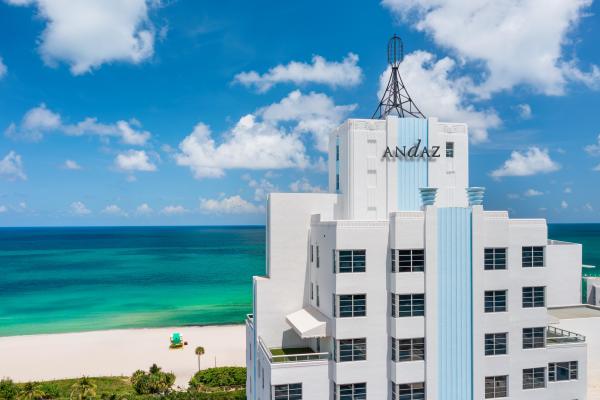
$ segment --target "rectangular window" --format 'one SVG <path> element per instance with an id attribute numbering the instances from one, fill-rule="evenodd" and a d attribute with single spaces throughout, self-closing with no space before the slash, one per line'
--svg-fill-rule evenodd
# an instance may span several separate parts
<path id="1" fill-rule="evenodd" d="M 366 316 L 366 294 L 355 294 L 353 295 L 338 295 L 336 301 L 336 307 L 337 309 L 335 315 L 341 318 L 358 317 L 362 317 Z"/>
<path id="2" fill-rule="evenodd" d="M 523 308 L 545 307 L 545 286 L 539 286 L 535 287 L 522 287 L 522 304 Z"/>
<path id="3" fill-rule="evenodd" d="M 449 158 L 453 158 L 454 156 L 454 142 L 446 142 L 446 157 Z"/>
<path id="4" fill-rule="evenodd" d="M 507 333 L 492 333 L 490 334 L 485 334 L 485 356 L 500 355 L 507 355 Z"/>
<path id="5" fill-rule="evenodd" d="M 275 385 L 272 389 L 273 396 L 273 400 L 302 400 L 302 383 L 295 383 L 293 384 Z"/>
<path id="6" fill-rule="evenodd" d="M 484 270 L 506 270 L 506 248 L 484 248 Z"/>
<path id="7" fill-rule="evenodd" d="M 392 249 L 392 272 L 423 272 L 425 265 L 424 249 Z"/>
<path id="8" fill-rule="evenodd" d="M 336 192 L 339 192 L 340 188 L 340 178 L 339 173 L 336 173 Z"/>
<path id="9" fill-rule="evenodd" d="M 533 389 L 544 388 L 546 385 L 546 368 L 542 367 L 534 368 L 523 369 L 523 389 Z"/>
<path id="10" fill-rule="evenodd" d="M 320 266 L 320 260 L 319 251 L 319 247 L 317 244 L 316 249 L 316 268 L 319 268 Z"/>
<path id="11" fill-rule="evenodd" d="M 365 272 L 366 268 L 366 250 L 338 250 L 338 256 L 339 264 L 336 272 L 341 273 L 346 273 Z"/>
<path id="12" fill-rule="evenodd" d="M 396 384 L 392 381 L 392 400 L 425 400 L 425 384 L 424 382 L 405 384 Z"/>
<path id="13" fill-rule="evenodd" d="M 485 377 L 485 398 L 497 398 L 508 397 L 508 375 L 498 376 Z"/>
<path id="14" fill-rule="evenodd" d="M 402 317 L 425 316 L 425 303 L 424 294 L 391 294 L 391 301 L 392 317 L 397 318 Z"/>
<path id="15" fill-rule="evenodd" d="M 578 379 L 578 361 L 569 361 L 571 362 L 566 362 L 548 363 L 548 380 L 551 382 L 561 381 L 576 380 Z"/>
<path id="16" fill-rule="evenodd" d="M 544 246 L 523 246 L 522 249 L 522 267 L 544 267 Z"/>
<path id="17" fill-rule="evenodd" d="M 314 251 L 314 247 L 311 243 L 310 248 L 310 262 L 312 263 L 314 258 L 313 251 Z"/>
<path id="18" fill-rule="evenodd" d="M 313 300 L 314 298 L 314 285 L 311 281 L 310 288 L 310 299 Z"/>
<path id="19" fill-rule="evenodd" d="M 507 290 L 497 290 L 495 291 L 485 291 L 484 301 L 485 303 L 485 313 L 499 312 L 503 312 L 507 311 Z"/>
<path id="20" fill-rule="evenodd" d="M 523 331 L 523 349 L 545 348 L 545 327 L 535 327 L 533 328 L 523 328 L 522 333 Z"/>
<path id="21" fill-rule="evenodd" d="M 356 338 L 354 339 L 349 339 L 337 340 L 337 347 L 336 362 L 342 362 L 357 361 L 366 360 L 366 338 Z"/>
<path id="22" fill-rule="evenodd" d="M 334 385 L 334 400 L 367 400 L 367 392 L 366 383 L 352 383 L 354 384 Z"/>
<path id="23" fill-rule="evenodd" d="M 320 297 L 319 290 L 319 286 L 317 283 L 316 288 L 316 304 L 318 308 L 320 305 Z"/>
<path id="24" fill-rule="evenodd" d="M 398 362 L 417 361 L 425 360 L 425 343 L 424 338 L 398 339 L 392 338 L 392 361 Z"/>

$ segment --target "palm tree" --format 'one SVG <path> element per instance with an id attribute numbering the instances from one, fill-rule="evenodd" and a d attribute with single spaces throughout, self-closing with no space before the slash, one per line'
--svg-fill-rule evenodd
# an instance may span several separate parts
<path id="1" fill-rule="evenodd" d="M 71 399 L 82 400 L 92 399 L 92 398 L 96 397 L 96 384 L 89 378 L 84 376 L 80 379 L 74 384 L 72 385 L 71 389 L 72 389 L 70 397 Z"/>
<path id="2" fill-rule="evenodd" d="M 18 400 L 37 400 L 44 399 L 45 395 L 44 391 L 40 390 L 38 384 L 35 382 L 29 382 L 24 384 L 18 396 Z"/>
<path id="3" fill-rule="evenodd" d="M 199 346 L 195 348 L 195 353 L 198 357 L 198 366 L 199 372 L 201 369 L 201 356 L 205 354 L 205 350 L 204 347 L 200 346 Z"/>

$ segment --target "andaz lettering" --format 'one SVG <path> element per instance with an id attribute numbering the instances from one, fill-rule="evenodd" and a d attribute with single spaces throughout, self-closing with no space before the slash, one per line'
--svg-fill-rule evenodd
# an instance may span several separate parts
<path id="1" fill-rule="evenodd" d="M 408 158 L 439 158 L 440 156 L 439 152 L 440 146 L 436 146 L 426 147 L 421 148 L 421 139 L 419 139 L 416 144 L 412 146 L 407 149 L 407 146 L 401 146 L 403 147 L 396 146 L 394 151 L 388 146 L 383 154 L 383 158 L 397 158 L 401 157 Z"/>

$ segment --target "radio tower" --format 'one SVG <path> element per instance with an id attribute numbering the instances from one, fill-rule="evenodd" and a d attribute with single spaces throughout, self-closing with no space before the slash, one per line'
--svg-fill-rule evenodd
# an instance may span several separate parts
<path id="1" fill-rule="evenodd" d="M 388 42 L 388 62 L 391 67 L 391 74 L 385 91 L 375 112 L 371 118 L 383 119 L 389 115 L 396 115 L 401 118 L 407 117 L 426 118 L 423 114 L 412 100 L 401 78 L 398 68 L 404 57 L 403 50 L 403 43 L 400 37 L 395 34 Z"/>

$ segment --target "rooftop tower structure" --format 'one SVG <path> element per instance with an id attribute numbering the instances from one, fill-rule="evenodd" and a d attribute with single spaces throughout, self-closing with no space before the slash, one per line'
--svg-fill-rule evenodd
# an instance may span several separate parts
<path id="1" fill-rule="evenodd" d="M 484 188 L 469 186 L 468 127 L 465 123 L 443 122 L 407 112 L 415 103 L 393 94 L 405 89 L 399 77 L 390 79 L 391 93 L 379 108 L 381 119 L 349 119 L 329 135 L 329 193 L 273 193 L 268 197 L 266 274 L 253 280 L 253 312 L 246 320 L 247 348 L 247 398 L 253 400 L 386 400 L 573 399 L 586 399 L 586 345 L 584 337 L 561 329 L 548 309 L 581 303 L 581 245 L 550 240 L 545 219 L 513 219 L 504 211 L 484 210 Z M 392 50 L 400 43 L 393 37 Z"/>

